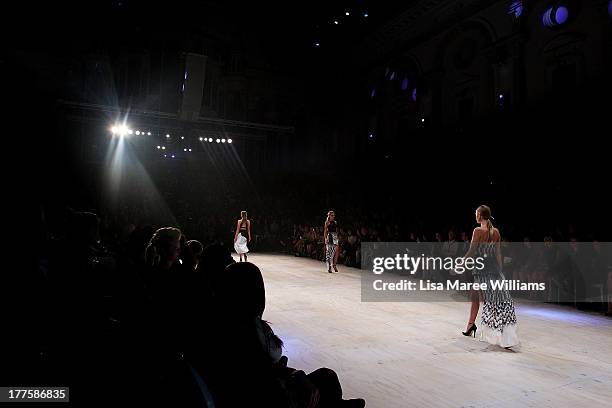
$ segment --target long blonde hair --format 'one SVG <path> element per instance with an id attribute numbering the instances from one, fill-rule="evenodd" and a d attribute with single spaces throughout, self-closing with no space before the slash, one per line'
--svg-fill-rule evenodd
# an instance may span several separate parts
<path id="1" fill-rule="evenodd" d="M 491 208 L 485 205 L 480 205 L 477 210 L 480 215 L 481 218 L 486 221 L 487 228 L 489 236 L 489 239 L 492 239 L 494 235 L 494 227 L 492 221 L 493 217 L 491 215 Z"/>

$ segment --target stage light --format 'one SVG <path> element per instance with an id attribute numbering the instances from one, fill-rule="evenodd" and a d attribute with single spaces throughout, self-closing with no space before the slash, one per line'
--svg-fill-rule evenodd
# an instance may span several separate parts
<path id="1" fill-rule="evenodd" d="M 187 152 L 187 150 L 188 149 L 184 148 L 184 152 Z"/>
<path id="2" fill-rule="evenodd" d="M 233 140 L 232 139 L 228 139 L 227 142 L 231 144 L 232 142 L 233 144 Z"/>
<path id="3" fill-rule="evenodd" d="M 321 47 L 320 46 L 320 43 L 319 42 L 315 42 L 314 46 L 317 48 Z"/>
<path id="4" fill-rule="evenodd" d="M 216 143 L 220 143 L 220 139 L 216 139 Z"/>
<path id="5" fill-rule="evenodd" d="M 173 158 L 175 158 L 175 155 L 173 154 L 170 156 Z"/>
<path id="6" fill-rule="evenodd" d="M 569 11 L 567 7 L 560 5 L 556 6 L 547 8 L 542 17 L 542 23 L 547 27 L 552 27 L 563 24 L 568 21 L 569 15 Z"/>
<path id="7" fill-rule="evenodd" d="M 226 139 L 221 139 L 222 144 L 223 143 L 226 143 Z"/>
<path id="8" fill-rule="evenodd" d="M 203 141 L 203 137 L 199 137 L 199 141 Z"/>
<path id="9" fill-rule="evenodd" d="M 504 95 L 503 94 L 499 94 L 499 99 L 503 99 L 504 97 Z"/>
<path id="10" fill-rule="evenodd" d="M 164 154 L 164 158 L 167 158 L 167 154 Z"/>
<path id="11" fill-rule="evenodd" d="M 147 135 L 150 136 L 151 136 L 151 132 L 147 132 Z"/>
<path id="12" fill-rule="evenodd" d="M 425 122 L 425 118 L 421 118 L 421 123 L 424 123 Z"/>
<path id="13" fill-rule="evenodd" d="M 555 13 L 555 18 L 556 22 L 560 25 L 566 22 L 568 18 L 569 14 L 569 12 L 567 8 L 563 6 L 559 6 L 561 7 L 558 7 Z"/>
<path id="14" fill-rule="evenodd" d="M 170 138 L 170 135 L 168 134 L 166 134 L 166 138 Z"/>
<path id="15" fill-rule="evenodd" d="M 334 24 L 337 25 L 339 24 L 338 20 L 334 20 Z"/>
<path id="16" fill-rule="evenodd" d="M 136 135 L 140 135 L 140 131 L 138 130 L 136 130 L 135 133 Z"/>
<path id="17" fill-rule="evenodd" d="M 160 147 L 158 144 L 157 149 L 161 149 L 161 145 Z"/>
<path id="18" fill-rule="evenodd" d="M 192 152 L 192 149 L 190 148 L 187 150 L 190 152 Z"/>
<path id="19" fill-rule="evenodd" d="M 363 15 L 363 17 L 367 18 L 369 15 L 367 12 L 364 12 Z"/>
<path id="20" fill-rule="evenodd" d="M 184 139 L 184 136 L 181 136 L 181 139 Z"/>
<path id="21" fill-rule="evenodd" d="M 523 6 L 522 1 L 515 1 L 510 4 L 508 14 L 512 14 L 515 18 L 519 18 L 522 14 L 523 10 Z"/>
<path id="22" fill-rule="evenodd" d="M 162 146 L 161 149 L 164 150 L 167 148 L 164 146 Z"/>
<path id="23" fill-rule="evenodd" d="M 117 135 L 123 137 L 132 132 L 126 125 L 115 125 L 111 127 L 111 131 L 113 135 Z"/>
<path id="24" fill-rule="evenodd" d="M 133 135 L 133 130 L 129 129 L 127 133 L 131 135 L 132 133 Z"/>
<path id="25" fill-rule="evenodd" d="M 350 14 L 349 10 L 348 12 L 347 10 L 345 13 L 346 16 L 349 16 Z"/>
<path id="26" fill-rule="evenodd" d="M 211 143 L 213 142 L 213 139 L 212 138 L 208 138 L 208 142 Z"/>

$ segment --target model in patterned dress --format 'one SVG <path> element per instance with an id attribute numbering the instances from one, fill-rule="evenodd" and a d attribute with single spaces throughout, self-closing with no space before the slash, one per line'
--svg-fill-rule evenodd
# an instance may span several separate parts
<path id="1" fill-rule="evenodd" d="M 473 271 L 474 282 L 481 284 L 486 284 L 486 290 L 471 293 L 472 297 L 472 306 L 467 328 L 463 334 L 467 336 L 476 335 L 477 327 L 475 323 L 481 299 L 483 304 L 480 322 L 480 340 L 509 349 L 519 344 L 517 331 L 518 326 L 512 297 L 506 289 L 494 289 L 491 282 L 506 280 L 502 272 L 501 237 L 499 230 L 493 226 L 490 207 L 482 205 L 476 210 L 476 221 L 480 223 L 480 227 L 475 228 L 469 250 L 464 257 L 468 258 L 476 256 L 483 258 L 484 267 Z"/>
<path id="2" fill-rule="evenodd" d="M 338 229 L 337 222 L 335 219 L 335 211 L 329 211 L 325 222 L 324 229 L 324 237 L 326 253 L 326 262 L 328 265 L 328 272 L 332 274 L 332 266 L 334 271 L 339 272 L 336 266 L 338 255 L 338 235 L 337 233 Z"/>

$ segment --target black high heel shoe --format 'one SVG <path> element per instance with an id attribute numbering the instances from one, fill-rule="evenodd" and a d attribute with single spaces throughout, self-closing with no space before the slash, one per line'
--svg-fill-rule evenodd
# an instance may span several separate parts
<path id="1" fill-rule="evenodd" d="M 461 333 L 465 336 L 471 336 L 473 332 L 474 339 L 476 334 L 477 328 L 477 327 L 475 323 L 472 323 L 472 324 L 469 329 L 465 332 L 463 332 Z"/>

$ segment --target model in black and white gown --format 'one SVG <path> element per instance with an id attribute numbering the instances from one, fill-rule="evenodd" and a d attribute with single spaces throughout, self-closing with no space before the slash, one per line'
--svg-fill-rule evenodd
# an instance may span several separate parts
<path id="1" fill-rule="evenodd" d="M 507 348 L 519 345 L 517 320 L 512 297 L 505 286 L 493 286 L 494 282 L 502 283 L 505 279 L 502 270 L 501 235 L 498 229 L 493 227 L 491 211 L 488 206 L 480 205 L 475 213 L 476 220 L 481 226 L 474 229 L 469 249 L 465 256 L 466 258 L 479 257 L 483 259 L 483 268 L 473 270 L 472 276 L 475 283 L 486 284 L 486 290 L 471 292 L 471 309 L 467 329 L 462 335 L 469 336 L 476 335 L 478 327 L 475 322 L 481 302 L 483 303 L 480 324 L 480 340 Z"/>
<path id="2" fill-rule="evenodd" d="M 482 301 L 482 306 L 480 322 L 480 340 L 496 345 L 507 348 L 515 346 L 519 344 L 517 329 L 518 329 L 517 320 L 513 300 L 508 290 L 504 288 L 493 289 L 492 282 L 502 282 L 505 278 L 496 257 L 496 247 L 498 243 L 494 242 L 487 242 L 478 244 L 477 256 L 484 258 L 484 268 L 473 273 L 474 281 L 478 283 L 486 283 L 488 289 L 481 291 Z"/>

